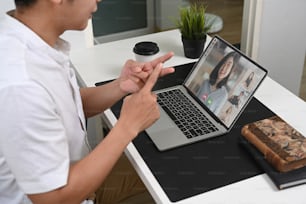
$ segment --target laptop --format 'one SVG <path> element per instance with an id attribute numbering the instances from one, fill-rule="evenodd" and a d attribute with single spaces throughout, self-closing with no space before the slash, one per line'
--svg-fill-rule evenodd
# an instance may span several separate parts
<path id="1" fill-rule="evenodd" d="M 233 46 L 220 37 L 215 35 L 203 52 L 199 59 L 194 65 L 191 71 L 182 84 L 177 86 L 167 88 L 155 91 L 158 97 L 158 102 L 160 110 L 160 118 L 150 127 L 146 131 L 148 135 L 156 146 L 158 150 L 162 151 L 167 150 L 225 134 L 229 132 L 249 102 L 255 91 L 267 75 L 267 70 L 262 67 L 246 56 Z"/>

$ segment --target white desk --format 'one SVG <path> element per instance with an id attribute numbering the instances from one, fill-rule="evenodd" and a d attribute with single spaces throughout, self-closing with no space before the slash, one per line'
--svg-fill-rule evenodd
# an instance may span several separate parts
<path id="1" fill-rule="evenodd" d="M 93 86 L 97 82 L 112 79 L 118 76 L 125 61 L 129 58 L 134 58 L 132 50 L 135 43 L 143 40 L 150 41 L 155 41 L 160 47 L 161 53 L 165 53 L 169 51 L 175 51 L 175 56 L 164 65 L 167 66 L 173 66 L 195 61 L 184 57 L 180 34 L 177 30 L 173 30 L 164 32 L 97 45 L 96 47 L 76 51 L 71 53 L 72 60 L 82 80 L 83 85 L 88 86 Z M 277 190 L 269 179 L 265 173 L 239 182 L 182 200 L 176 203 L 190 203 L 221 204 L 225 203 L 246 204 L 244 203 L 253 204 L 263 203 L 270 204 L 305 204 L 306 200 L 304 194 L 306 191 L 306 185 L 303 185 L 281 191 Z M 255 97 L 274 112 L 280 116 L 304 135 L 306 135 L 306 103 L 270 78 L 268 76 L 255 94 Z M 150 192 L 157 203 L 171 203 L 155 178 L 132 143 L 130 143 L 125 152 L 128 157 Z M 116 124 L 116 118 L 109 109 L 105 113 L 105 117 L 110 126 Z"/>

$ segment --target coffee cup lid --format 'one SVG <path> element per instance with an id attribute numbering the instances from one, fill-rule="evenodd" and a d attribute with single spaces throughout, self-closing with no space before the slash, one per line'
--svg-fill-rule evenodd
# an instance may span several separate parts
<path id="1" fill-rule="evenodd" d="M 141 55 L 153 55 L 159 52 L 159 48 L 157 44 L 155 42 L 143 41 L 144 42 L 139 42 L 136 44 L 135 45 L 133 49 L 134 53 Z"/>

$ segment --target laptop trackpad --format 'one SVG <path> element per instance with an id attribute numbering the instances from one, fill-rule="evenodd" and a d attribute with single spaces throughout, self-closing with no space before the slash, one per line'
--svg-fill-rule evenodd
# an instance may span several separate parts
<path id="1" fill-rule="evenodd" d="M 177 128 L 177 126 L 175 124 L 167 114 L 162 110 L 160 110 L 160 118 L 149 128 L 151 132 L 160 131 L 158 132 L 163 131 L 167 129 L 173 128 Z"/>
<path id="2" fill-rule="evenodd" d="M 186 139 L 186 138 L 175 124 L 167 114 L 162 110 L 160 113 L 161 115 L 160 119 L 156 121 L 153 125 L 146 130 L 149 136 L 155 144 L 160 151 L 165 150 L 175 146 L 177 146 L 187 140 Z"/>

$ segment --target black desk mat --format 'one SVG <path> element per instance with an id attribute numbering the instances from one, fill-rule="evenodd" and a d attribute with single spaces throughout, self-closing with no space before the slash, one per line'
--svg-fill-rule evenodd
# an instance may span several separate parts
<path id="1" fill-rule="evenodd" d="M 275 114 L 262 104 L 254 97 L 248 105 L 244 112 L 236 123 L 231 132 L 226 135 L 206 140 L 174 149 L 162 152 L 159 151 L 144 131 L 140 135 L 133 140 L 133 143 L 156 178 L 171 201 L 174 202 L 224 186 L 264 173 L 260 167 L 253 160 L 240 143 L 241 129 L 244 124 L 265 118 Z M 174 85 L 182 83 L 191 69 L 193 63 L 175 67 L 176 71 L 174 74 L 163 77 L 157 83 L 155 88 L 160 88 Z M 120 101 L 111 108 L 117 118 L 119 116 L 121 105 Z"/>

